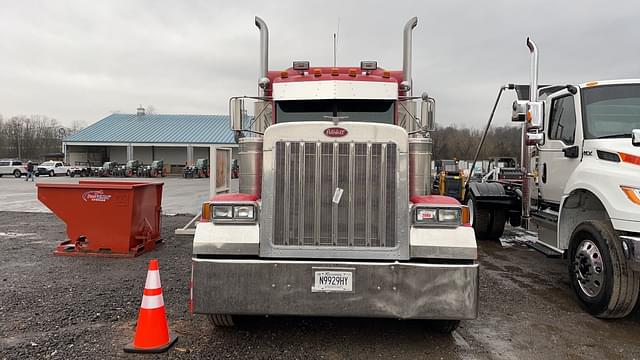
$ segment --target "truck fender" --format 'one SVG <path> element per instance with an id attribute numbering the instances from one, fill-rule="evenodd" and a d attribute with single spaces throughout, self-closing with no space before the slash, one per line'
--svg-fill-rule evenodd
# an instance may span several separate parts
<path id="1" fill-rule="evenodd" d="M 470 182 L 469 185 L 469 189 L 468 194 L 473 195 L 477 199 L 490 198 L 503 197 L 507 196 L 505 192 L 504 188 L 501 184 L 497 183 L 485 182 Z"/>

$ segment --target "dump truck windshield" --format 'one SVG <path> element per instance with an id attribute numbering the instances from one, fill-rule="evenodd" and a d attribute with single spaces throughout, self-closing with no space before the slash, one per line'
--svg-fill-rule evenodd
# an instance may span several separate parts
<path id="1" fill-rule="evenodd" d="M 640 84 L 625 84 L 623 85 L 611 85 L 589 88 L 582 90 L 582 102 L 584 118 L 584 135 L 585 139 L 628 137 L 630 138 L 632 130 L 640 128 Z"/>
<path id="2" fill-rule="evenodd" d="M 342 117 L 340 121 L 368 122 L 394 124 L 394 101 L 390 100 L 296 100 L 292 101 L 280 101 L 276 103 L 276 123 L 311 121 L 325 121 L 330 120 L 330 117 Z"/>

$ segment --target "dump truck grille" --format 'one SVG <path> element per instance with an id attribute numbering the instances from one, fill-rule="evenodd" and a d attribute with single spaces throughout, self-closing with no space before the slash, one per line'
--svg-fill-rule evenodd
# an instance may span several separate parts
<path id="1" fill-rule="evenodd" d="M 275 147 L 275 156 L 273 236 L 272 241 L 275 246 L 313 246 L 385 248 L 396 247 L 396 202 L 398 157 L 396 143 L 359 143 L 291 142 L 279 141 Z"/>

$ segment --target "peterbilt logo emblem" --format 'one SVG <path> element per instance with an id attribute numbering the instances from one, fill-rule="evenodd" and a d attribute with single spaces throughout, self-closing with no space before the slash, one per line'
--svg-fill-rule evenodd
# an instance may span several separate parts
<path id="1" fill-rule="evenodd" d="M 348 134 L 348 132 L 346 129 L 338 127 L 332 127 L 324 130 L 324 134 L 329 137 L 342 137 Z"/>

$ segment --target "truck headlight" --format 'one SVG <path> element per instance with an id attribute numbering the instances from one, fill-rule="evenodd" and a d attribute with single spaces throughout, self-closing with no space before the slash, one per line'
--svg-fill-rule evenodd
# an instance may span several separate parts
<path id="1" fill-rule="evenodd" d="M 440 208 L 430 207 L 424 207 L 416 206 L 414 209 L 413 224 L 419 226 L 453 226 L 453 227 L 462 225 L 463 221 L 463 212 L 461 207 L 444 207 Z"/>
<path id="2" fill-rule="evenodd" d="M 241 206 L 234 206 L 233 209 L 234 214 L 234 218 L 243 219 L 253 219 L 254 217 L 254 206 L 252 205 L 245 205 Z"/>
<path id="3" fill-rule="evenodd" d="M 233 218 L 233 206 L 229 205 L 214 205 L 213 208 L 213 219 L 229 219 Z"/>
<path id="4" fill-rule="evenodd" d="M 211 205 L 211 218 L 214 223 L 254 223 L 257 219 L 257 211 L 256 204 L 251 203 L 249 204 L 215 204 Z"/>
<path id="5" fill-rule="evenodd" d="M 638 205 L 640 205 L 640 189 L 626 186 L 620 186 L 620 187 L 624 193 L 625 193 L 629 200 Z"/>

